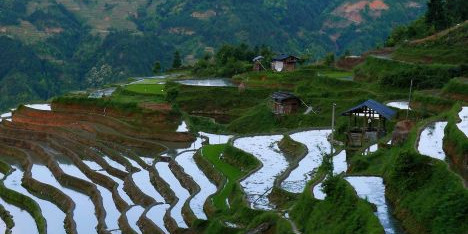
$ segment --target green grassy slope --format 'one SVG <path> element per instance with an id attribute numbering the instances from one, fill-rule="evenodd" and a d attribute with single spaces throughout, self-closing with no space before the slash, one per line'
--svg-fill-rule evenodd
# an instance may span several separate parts
<path id="1" fill-rule="evenodd" d="M 468 21 L 452 28 L 451 28 L 428 37 L 416 40 L 400 46 L 392 56 L 395 59 L 418 63 L 432 63 L 455 64 L 468 64 L 468 59 L 466 55 L 468 52 Z"/>

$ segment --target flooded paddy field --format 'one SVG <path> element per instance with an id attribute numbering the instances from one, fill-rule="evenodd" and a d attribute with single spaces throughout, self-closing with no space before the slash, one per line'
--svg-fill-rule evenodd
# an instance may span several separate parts
<path id="1" fill-rule="evenodd" d="M 447 122 L 435 122 L 430 124 L 421 132 L 420 137 L 418 144 L 418 150 L 421 154 L 437 159 L 444 161 L 446 157 L 443 147 L 444 130 L 447 125 Z"/>
<path id="2" fill-rule="evenodd" d="M 50 233 L 65 234 L 64 224 L 65 218 L 65 213 L 59 209 L 56 205 L 49 201 L 38 198 L 33 195 L 26 189 L 21 185 L 21 180 L 25 174 L 19 167 L 13 166 L 13 172 L 7 176 L 3 183 L 6 188 L 13 190 L 29 197 L 33 199 L 40 207 L 43 215 L 47 222 L 47 232 Z"/>
<path id="3" fill-rule="evenodd" d="M 286 179 L 282 182 L 281 187 L 286 190 L 293 193 L 301 193 L 304 189 L 307 183 L 311 178 L 315 170 L 322 164 L 323 156 L 330 152 L 330 144 L 327 139 L 328 136 L 331 132 L 331 130 L 310 130 L 312 131 L 301 132 L 290 135 L 292 139 L 303 144 L 307 146 L 308 150 L 308 154 L 300 161 L 298 167 L 293 170 Z"/>
<path id="4" fill-rule="evenodd" d="M 385 186 L 381 177 L 375 177 L 351 176 L 345 178 L 355 189 L 359 197 L 368 201 L 376 206 L 378 210 L 374 213 L 378 218 L 384 229 L 386 234 L 401 234 L 402 232 L 397 225 L 395 220 L 389 210 L 389 206 L 387 201 L 385 197 Z"/>
<path id="5" fill-rule="evenodd" d="M 218 87 L 231 87 L 235 86 L 232 82 L 227 79 L 189 79 L 187 80 L 177 80 L 176 82 L 184 85 L 195 86 L 199 86 Z"/>
<path id="6" fill-rule="evenodd" d="M 163 180 L 167 182 L 177 198 L 177 203 L 172 207 L 170 212 L 171 216 L 177 223 L 178 227 L 183 228 L 188 228 L 188 227 L 184 219 L 182 214 L 182 210 L 183 206 L 187 200 L 191 196 L 187 189 L 182 186 L 169 167 L 169 164 L 165 162 L 160 162 L 155 164 L 155 167 L 160 174 Z"/>
<path id="7" fill-rule="evenodd" d="M 288 163 L 285 157 L 278 147 L 277 143 L 282 139 L 282 135 L 274 135 L 272 136 L 260 136 L 240 138 L 236 139 L 233 145 L 238 148 L 253 155 L 262 163 L 262 167 L 260 169 L 241 181 L 241 185 L 252 207 L 259 209 L 274 209 L 273 205 L 269 201 L 267 195 L 271 193 L 276 177 L 286 170 Z"/>
<path id="8" fill-rule="evenodd" d="M 407 109 L 411 110 L 411 108 L 409 106 L 409 102 L 407 101 L 393 101 L 395 102 L 390 102 L 386 104 L 387 106 L 392 107 L 398 109 L 405 110 L 409 110 Z"/>
<path id="9" fill-rule="evenodd" d="M 46 166 L 42 165 L 33 165 L 32 170 L 32 176 L 38 181 L 52 186 L 58 189 L 64 193 L 68 197 L 72 200 L 75 205 L 73 212 L 73 216 L 75 220 L 76 224 L 76 229 L 78 233 L 96 233 L 97 219 L 94 213 L 95 209 L 94 205 L 91 201 L 88 196 L 77 191 L 63 186 L 57 181 L 52 173 Z M 87 217 L 84 221 L 80 222 L 78 220 L 79 217 Z"/>
<path id="10" fill-rule="evenodd" d="M 182 153 L 175 158 L 176 162 L 183 168 L 184 172 L 188 174 L 199 186 L 200 190 L 190 201 L 190 207 L 194 213 L 197 218 L 206 220 L 207 217 L 204 211 L 204 204 L 208 197 L 213 194 L 217 192 L 217 187 L 212 183 L 200 169 L 197 165 L 193 157 L 195 152 L 188 152 Z"/>

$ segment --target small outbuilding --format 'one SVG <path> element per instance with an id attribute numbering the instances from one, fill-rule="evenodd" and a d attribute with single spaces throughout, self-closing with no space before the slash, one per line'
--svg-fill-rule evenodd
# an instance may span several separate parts
<path id="1" fill-rule="evenodd" d="M 386 121 L 391 119 L 395 116 L 396 112 L 390 108 L 383 104 L 371 99 L 366 101 L 342 113 L 343 116 L 349 116 L 349 121 L 347 137 L 347 145 L 353 147 L 362 147 L 365 142 L 371 143 L 377 141 L 378 139 L 386 134 Z"/>
<path id="2" fill-rule="evenodd" d="M 271 96 L 271 108 L 273 113 L 277 115 L 287 115 L 298 111 L 300 107 L 301 103 L 301 100 L 293 94 L 291 93 L 279 91 L 278 92 L 274 92 Z"/>
<path id="3" fill-rule="evenodd" d="M 278 56 L 273 58 L 271 64 L 272 71 L 273 70 L 278 72 L 287 71 L 292 71 L 296 69 L 296 65 L 299 60 L 299 58 L 292 55 L 282 54 Z"/>
<path id="4" fill-rule="evenodd" d="M 258 56 L 256 57 L 252 60 L 253 62 L 253 71 L 257 71 L 266 70 L 262 63 L 262 60 L 265 58 L 262 56 Z"/>

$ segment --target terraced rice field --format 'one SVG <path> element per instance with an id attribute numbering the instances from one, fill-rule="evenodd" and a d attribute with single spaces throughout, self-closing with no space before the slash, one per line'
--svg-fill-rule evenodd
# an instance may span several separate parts
<path id="1" fill-rule="evenodd" d="M 311 130 L 290 134 L 291 138 L 307 146 L 308 154 L 293 166 L 277 146 L 283 135 L 257 136 L 234 138 L 230 135 L 219 135 L 201 132 L 195 137 L 188 133 L 187 124 L 165 119 L 171 117 L 162 113 L 156 129 L 153 125 L 136 126 L 127 121 L 126 116 L 113 113 L 104 116 L 100 110 L 83 110 L 60 106 L 52 111 L 50 106 L 26 106 L 14 111 L 11 120 L 0 123 L 0 154 L 9 160 L 10 172 L 2 172 L 4 186 L 32 199 L 40 208 L 39 212 L 46 224 L 30 225 L 20 225 L 24 223 L 35 224 L 39 219 L 33 218 L 34 210 L 24 210 L 1 199 L 0 203 L 9 211 L 15 221 L 13 233 L 172 233 L 192 227 L 191 216 L 203 220 L 210 218 L 205 205 L 219 189 L 205 174 L 194 158 L 199 149 L 206 144 L 231 144 L 235 147 L 253 155 L 261 162 L 261 166 L 239 182 L 252 209 L 274 210 L 275 206 L 268 197 L 277 182 L 283 190 L 300 194 L 321 163 L 325 154 L 331 150 L 327 140 L 330 130 Z M 341 151 L 333 157 L 334 174 L 347 172 L 346 151 Z M 366 196 L 381 194 L 383 184 L 379 184 L 379 191 L 361 195 Z M 8 229 L 5 224 L 0 223 L 0 231 Z M 314 194 L 321 191 L 319 185 L 314 188 Z"/>
<path id="2" fill-rule="evenodd" d="M 193 156 L 203 143 L 224 144 L 233 136 L 199 133 L 200 137 L 195 138 L 187 133 L 188 129 L 185 123 L 176 129 L 155 134 L 139 130 L 125 121 L 125 116 L 105 116 L 95 112 L 62 108 L 52 111 L 50 105 L 28 105 L 10 114 L 2 115 L 10 120 L 0 126 L 0 154 L 13 162 L 25 164 L 26 170 L 13 164 L 10 173 L 6 173 L 4 183 L 6 187 L 33 199 L 38 205 L 46 226 L 45 233 L 171 233 L 178 229 L 189 227 L 184 208 L 185 204 L 198 219 L 208 219 L 203 207 L 209 196 L 217 192 L 217 187 L 207 178 L 194 161 Z M 15 233 L 41 233 L 35 225 L 19 225 L 25 223 L 32 224 L 36 223 L 29 210 L 24 210 L 1 199 L 0 204 L 4 206 L 14 218 L 16 224 L 11 230 Z M 21 182 L 27 172 L 31 181 L 26 184 Z M 192 179 L 192 188 L 187 187 L 186 178 Z M 169 149 L 165 144 L 175 139 L 170 145 Z M 168 129 L 175 127 L 169 123 Z M 159 128 L 166 123 L 159 123 Z M 4 224 L 2 230 L 8 229 Z"/>

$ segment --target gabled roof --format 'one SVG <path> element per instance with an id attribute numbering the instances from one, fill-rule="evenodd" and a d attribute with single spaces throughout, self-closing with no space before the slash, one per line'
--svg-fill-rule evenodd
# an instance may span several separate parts
<path id="1" fill-rule="evenodd" d="M 292 57 L 298 60 L 299 58 L 295 56 L 286 54 L 282 54 L 277 56 L 273 58 L 272 57 L 272 61 L 282 61 L 290 57 Z"/>
<path id="2" fill-rule="evenodd" d="M 353 113 L 359 113 L 363 111 L 363 107 L 365 107 L 369 108 L 373 110 L 387 119 L 392 119 L 396 113 L 395 111 L 383 104 L 371 99 L 369 99 L 361 104 L 350 109 L 342 113 L 343 116 L 348 116 L 352 114 Z"/>
<path id="3" fill-rule="evenodd" d="M 272 95 L 271 93 L 271 98 L 275 100 L 280 102 L 289 99 L 299 99 L 294 94 L 286 92 L 280 91 L 276 92 L 275 91 Z"/>

